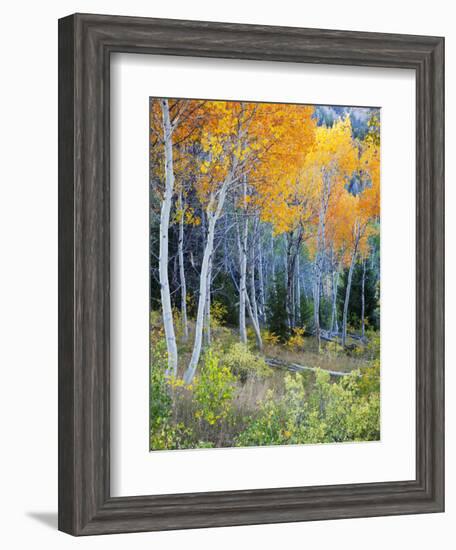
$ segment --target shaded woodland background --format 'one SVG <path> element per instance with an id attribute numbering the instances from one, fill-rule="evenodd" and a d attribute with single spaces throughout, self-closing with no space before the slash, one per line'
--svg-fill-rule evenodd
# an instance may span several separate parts
<path id="1" fill-rule="evenodd" d="M 368 440 L 379 439 L 380 217 L 380 116 L 379 109 L 217 101 L 150 99 L 150 271 L 151 350 L 150 449 L 165 449 Z"/>

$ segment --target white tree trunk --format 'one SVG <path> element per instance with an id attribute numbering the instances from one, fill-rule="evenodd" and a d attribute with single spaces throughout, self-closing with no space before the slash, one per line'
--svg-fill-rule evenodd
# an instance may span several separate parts
<path id="1" fill-rule="evenodd" d="M 214 214 L 208 213 L 208 228 L 206 244 L 201 269 L 198 307 L 195 328 L 195 337 L 193 350 L 190 362 L 184 376 L 184 381 L 189 385 L 193 379 L 200 356 L 201 352 L 204 320 L 204 316 L 207 298 L 208 274 L 211 256 L 213 251 L 215 227 L 216 220 Z"/>
<path id="2" fill-rule="evenodd" d="M 292 308 L 292 295 L 293 273 L 291 266 L 292 264 L 292 252 L 293 234 L 293 230 L 292 232 L 285 234 L 286 250 L 286 290 L 285 305 L 286 319 L 289 335 L 293 329 Z"/>
<path id="3" fill-rule="evenodd" d="M 275 264 L 274 239 L 274 234 L 272 230 L 271 229 L 270 247 L 271 267 L 271 277 L 274 284 L 275 282 Z"/>
<path id="4" fill-rule="evenodd" d="M 366 267 L 366 259 L 363 259 L 362 285 L 361 288 L 361 335 L 363 339 L 365 335 L 365 289 Z"/>
<path id="5" fill-rule="evenodd" d="M 274 235 L 272 231 L 271 232 L 270 250 L 271 262 L 271 269 L 272 291 L 272 296 L 275 297 L 276 295 L 277 288 L 276 287 L 276 275 L 275 264 L 274 243 Z"/>
<path id="6" fill-rule="evenodd" d="M 198 306 L 195 327 L 195 335 L 192 355 L 188 366 L 184 376 L 184 382 L 189 385 L 194 377 L 201 353 L 203 330 L 204 315 L 207 296 L 208 276 L 214 245 L 215 227 L 222 211 L 228 189 L 232 179 L 232 173 L 230 173 L 223 183 L 219 192 L 218 200 L 212 196 L 206 211 L 208 222 L 208 226 L 206 244 L 201 268 Z"/>
<path id="7" fill-rule="evenodd" d="M 296 262 L 300 249 L 303 232 L 302 227 L 298 227 L 296 234 L 294 230 L 293 230 L 285 235 L 286 249 L 286 300 L 285 304 L 286 308 L 287 324 L 290 334 L 295 325 L 295 313 L 296 309 L 295 290 L 295 284 Z"/>
<path id="8" fill-rule="evenodd" d="M 320 217 L 317 240 L 317 249 L 314 264 L 314 277 L 313 294 L 314 316 L 314 329 L 317 345 L 318 352 L 320 351 L 321 339 L 320 314 L 320 299 L 321 287 L 322 265 L 322 256 L 323 252 L 322 248 L 322 233 L 323 229 L 322 222 L 322 214 L 320 211 Z"/>
<path id="9" fill-rule="evenodd" d="M 290 297 L 291 301 L 291 312 L 292 326 L 295 327 L 297 323 L 296 316 L 296 266 L 294 270 L 293 269 L 293 274 L 291 282 L 291 293 Z"/>
<path id="10" fill-rule="evenodd" d="M 300 256 L 299 251 L 297 256 L 296 263 L 296 297 L 295 295 L 296 303 L 296 315 L 297 321 L 300 325 L 301 321 L 301 289 L 300 266 Z"/>
<path id="11" fill-rule="evenodd" d="M 180 190 L 179 197 L 178 207 L 180 210 L 181 214 L 179 226 L 178 247 L 179 267 L 181 291 L 181 311 L 182 329 L 183 333 L 182 340 L 187 343 L 189 333 L 188 329 L 187 306 L 186 300 L 187 300 L 186 284 L 184 260 L 183 248 L 184 232 L 184 206 L 182 194 Z"/>
<path id="12" fill-rule="evenodd" d="M 320 202 L 319 219 L 317 243 L 317 249 L 315 261 L 315 275 L 314 298 L 314 316 L 315 334 L 317 342 L 318 351 L 320 351 L 321 339 L 320 328 L 320 300 L 324 258 L 326 246 L 326 217 L 331 191 L 331 175 L 326 172 L 323 176 L 323 184 Z"/>
<path id="13" fill-rule="evenodd" d="M 245 344 L 247 343 L 246 318 L 246 303 L 247 281 L 247 257 L 248 235 L 248 219 L 245 206 L 244 207 L 244 218 L 242 224 L 242 234 L 238 242 L 240 271 L 239 290 L 239 327 L 240 341 Z M 243 188 L 244 206 L 246 203 L 247 185 L 244 177 Z"/>
<path id="14" fill-rule="evenodd" d="M 252 306 L 252 310 L 256 324 L 259 326 L 258 308 L 256 296 L 255 273 L 255 249 L 254 242 L 252 242 L 251 250 L 250 275 L 250 301 Z M 256 237 L 253 235 L 253 239 Z"/>
<path id="15" fill-rule="evenodd" d="M 212 254 L 211 256 L 208 270 L 206 296 L 204 329 L 205 337 L 205 342 L 207 346 L 211 345 L 211 293 L 212 271 Z"/>
<path id="16" fill-rule="evenodd" d="M 177 375 L 178 355 L 173 321 L 168 272 L 168 237 L 170 214 L 174 188 L 172 129 L 169 113 L 168 100 L 161 100 L 161 104 L 163 119 L 165 158 L 165 191 L 162 204 L 160 220 L 159 275 L 163 321 L 168 355 L 168 364 L 166 376 Z"/>
<path id="17" fill-rule="evenodd" d="M 263 323 L 267 323 L 266 305 L 265 294 L 264 281 L 264 277 L 263 268 L 264 270 L 263 261 L 262 246 L 261 239 L 259 239 L 258 244 L 258 251 L 259 267 L 258 265 L 259 281 L 260 299 L 261 315 Z"/>
<path id="18" fill-rule="evenodd" d="M 333 271 L 332 284 L 332 289 L 333 293 L 332 300 L 332 306 L 331 329 L 331 333 L 338 333 L 339 329 L 338 327 L 337 310 L 337 299 L 338 283 L 339 279 L 340 263 L 334 273 Z"/>
<path id="19" fill-rule="evenodd" d="M 239 321 L 240 341 L 243 343 L 247 343 L 246 320 L 246 306 L 247 264 L 246 239 L 243 235 L 240 251 L 240 271 L 239 294 Z M 247 220 L 245 223 L 244 235 L 247 235 Z"/>
<path id="20" fill-rule="evenodd" d="M 349 301 L 350 295 L 352 278 L 355 261 L 356 254 L 353 252 L 351 259 L 348 275 L 346 290 L 344 305 L 343 315 L 342 330 L 342 346 L 346 345 L 347 326 L 348 312 Z"/>
<path id="21" fill-rule="evenodd" d="M 261 333 L 260 328 L 258 321 L 257 317 L 256 319 L 252 308 L 251 301 L 247 292 L 246 293 L 246 303 L 249 314 L 250 319 L 254 330 L 258 349 L 262 352 L 263 348 Z"/>
<path id="22" fill-rule="evenodd" d="M 321 272 L 318 260 L 317 262 L 316 260 L 314 268 L 314 285 L 313 290 L 314 312 L 314 328 L 317 344 L 318 352 L 320 349 L 320 318 L 319 314 L 320 306 L 320 300 L 321 278 Z"/>
<path id="23" fill-rule="evenodd" d="M 349 300 L 350 296 L 351 287 L 353 272 L 356 258 L 359 240 L 359 226 L 357 226 L 355 230 L 355 240 L 353 248 L 349 270 L 348 275 L 344 306 L 342 326 L 342 345 L 345 346 L 346 344 L 347 327 L 348 313 Z"/>

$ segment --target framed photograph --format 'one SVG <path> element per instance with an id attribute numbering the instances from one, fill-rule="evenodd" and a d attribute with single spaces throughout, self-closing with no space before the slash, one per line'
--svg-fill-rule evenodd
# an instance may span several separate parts
<path id="1" fill-rule="evenodd" d="M 438 512 L 444 508 L 444 39 L 433 37 L 77 14 L 59 20 L 59 529 L 73 535 L 82 535 Z"/>

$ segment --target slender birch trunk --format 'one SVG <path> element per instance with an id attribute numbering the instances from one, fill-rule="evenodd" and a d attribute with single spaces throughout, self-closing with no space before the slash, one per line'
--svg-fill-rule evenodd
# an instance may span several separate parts
<path id="1" fill-rule="evenodd" d="M 295 307 L 294 290 L 295 282 L 296 260 L 300 247 L 302 239 L 302 229 L 301 227 L 296 231 L 298 231 L 296 236 L 293 231 L 287 234 L 286 239 L 286 306 L 287 324 L 290 331 L 295 327 Z"/>
<path id="2" fill-rule="evenodd" d="M 211 312 L 210 310 L 211 306 L 211 293 L 212 271 L 212 255 L 209 262 L 208 274 L 207 279 L 208 277 L 207 284 L 206 295 L 205 312 L 204 319 L 205 317 L 204 326 L 205 341 L 207 346 L 211 346 L 211 328 L 210 324 Z"/>
<path id="3" fill-rule="evenodd" d="M 242 234 L 240 238 L 238 237 L 239 260 L 240 266 L 239 295 L 239 327 L 240 341 L 247 345 L 246 317 L 246 304 L 247 282 L 247 257 L 248 235 L 248 219 L 246 211 L 246 206 L 247 184 L 244 176 L 243 181 L 244 213 L 244 218 L 242 224 Z"/>
<path id="4" fill-rule="evenodd" d="M 345 346 L 346 344 L 347 328 L 348 310 L 352 279 L 353 273 L 357 252 L 359 240 L 359 226 L 357 225 L 355 232 L 355 241 L 352 254 L 351 259 L 348 275 L 346 291 L 344 305 L 342 327 L 342 345 Z"/>
<path id="5" fill-rule="evenodd" d="M 321 272 L 318 261 L 316 260 L 314 270 L 315 271 L 314 278 L 314 288 L 313 292 L 314 308 L 314 327 L 315 335 L 317 343 L 317 351 L 320 351 L 321 338 L 320 337 L 320 317 L 319 313 L 320 307 L 321 276 Z"/>
<path id="6" fill-rule="evenodd" d="M 300 256 L 298 251 L 296 262 L 296 294 L 295 298 L 296 300 L 296 315 L 297 321 L 300 325 L 301 321 L 301 291 L 300 268 Z"/>
<path id="7" fill-rule="evenodd" d="M 201 269 L 199 295 L 197 314 L 195 326 L 195 335 L 193 351 L 190 361 L 184 376 L 184 382 L 189 385 L 194 377 L 201 353 L 203 329 L 204 314 L 207 296 L 208 276 L 209 269 L 214 247 L 215 226 L 221 214 L 229 186 L 230 186 L 234 171 L 233 169 L 223 183 L 219 192 L 218 199 L 212 194 L 206 213 L 208 222 L 207 236 Z"/>
<path id="8" fill-rule="evenodd" d="M 257 346 L 260 352 L 263 350 L 263 347 L 260 327 L 258 321 L 258 317 L 256 319 L 252 308 L 251 301 L 247 292 L 246 293 L 246 303 L 249 315 L 255 334 Z"/>
<path id="9" fill-rule="evenodd" d="M 292 281 L 293 275 L 291 266 L 292 264 L 292 233 L 286 235 L 286 295 L 285 306 L 287 321 L 287 326 L 289 331 L 291 331 L 293 327 L 292 310 Z"/>
<path id="10" fill-rule="evenodd" d="M 162 204 L 160 219 L 159 275 L 163 321 L 167 347 L 168 359 L 168 366 L 166 372 L 166 376 L 177 375 L 178 355 L 173 320 L 169 281 L 168 270 L 169 252 L 168 248 L 169 246 L 168 237 L 170 214 L 174 189 L 173 153 L 172 136 L 173 131 L 170 120 L 168 100 L 161 100 L 161 104 L 163 120 L 165 159 L 165 191 Z"/>
<path id="11" fill-rule="evenodd" d="M 257 325 L 259 326 L 258 307 L 256 296 L 255 265 L 255 241 L 258 222 L 256 219 L 253 226 L 252 237 L 251 249 L 250 258 L 250 299 L 252 307 L 253 314 Z"/>
<path id="12" fill-rule="evenodd" d="M 228 218 L 226 215 L 224 218 L 224 228 L 223 249 L 223 264 L 225 273 L 229 272 L 229 261 L 230 255 L 228 249 L 228 240 L 226 237 L 228 233 Z"/>
<path id="13" fill-rule="evenodd" d="M 350 295 L 352 279 L 353 272 L 355 261 L 356 254 L 353 252 L 351 259 L 348 275 L 346 291 L 345 297 L 343 314 L 342 331 L 342 346 L 346 346 L 347 324 L 348 312 L 348 308 Z"/>
<path id="14" fill-rule="evenodd" d="M 365 289 L 366 267 L 366 261 L 364 257 L 362 265 L 363 265 L 362 279 L 361 292 L 361 335 L 363 339 L 365 336 Z"/>
<path id="15" fill-rule="evenodd" d="M 296 277 L 295 268 L 293 271 L 293 276 L 291 282 L 291 293 L 290 297 L 291 307 L 291 313 L 292 327 L 296 327 L 296 304 L 295 300 L 296 292 L 295 293 L 296 287 L 296 280 L 295 282 Z"/>
<path id="16" fill-rule="evenodd" d="M 326 243 L 326 217 L 331 191 L 331 174 L 325 173 L 323 177 L 323 184 L 320 205 L 318 230 L 317 243 L 317 250 L 314 267 L 315 273 L 314 302 L 314 317 L 315 333 L 318 351 L 320 351 L 321 340 L 320 313 L 320 302 L 322 278 L 323 266 Z"/>
<path id="17" fill-rule="evenodd" d="M 317 351 L 320 351 L 321 342 L 320 311 L 321 282 L 322 270 L 322 215 L 320 212 L 320 218 L 317 239 L 317 249 L 314 264 L 314 279 L 313 294 L 314 316 L 314 330 L 317 343 Z"/>
<path id="18" fill-rule="evenodd" d="M 201 269 L 198 307 L 195 328 L 195 337 L 193 350 L 190 362 L 184 376 L 184 380 L 186 384 L 190 384 L 193 379 L 201 353 L 203 332 L 204 319 L 207 297 L 208 275 L 210 260 L 213 251 L 215 227 L 216 220 L 214 214 L 208 214 L 208 228 L 206 244 Z"/>
<path id="19" fill-rule="evenodd" d="M 337 295 L 339 278 L 340 266 L 340 262 L 336 270 L 332 275 L 332 305 L 331 328 L 331 333 L 338 333 L 339 331 L 337 315 Z"/>
<path id="20" fill-rule="evenodd" d="M 186 282 L 183 250 L 184 230 L 184 215 L 185 207 L 183 199 L 182 190 L 179 192 L 178 207 L 180 211 L 179 231 L 178 240 L 179 274 L 180 272 L 181 300 L 181 310 L 182 332 L 182 341 L 187 343 L 189 334 L 187 311 L 187 301 Z"/>
<path id="21" fill-rule="evenodd" d="M 247 221 L 244 221 L 244 227 L 243 236 L 240 249 L 240 270 L 239 293 L 239 321 L 240 341 L 243 343 L 247 343 L 246 318 L 246 296 L 247 274 L 247 262 L 246 243 L 247 239 L 246 237 L 248 229 L 247 228 Z"/>
<path id="22" fill-rule="evenodd" d="M 267 322 L 265 295 L 263 265 L 263 258 L 261 242 L 259 239 L 258 246 L 258 258 L 259 264 L 258 268 L 259 282 L 260 298 L 261 316 L 263 323 Z"/>
<path id="23" fill-rule="evenodd" d="M 251 265 L 250 274 L 250 290 L 252 309 L 255 320 L 258 325 L 259 325 L 259 321 L 258 306 L 256 298 L 255 272 L 255 265 L 253 264 Z"/>
<path id="24" fill-rule="evenodd" d="M 275 265 L 274 244 L 274 235 L 272 231 L 271 232 L 270 250 L 271 260 L 271 267 L 272 289 L 272 294 L 275 298 L 277 289 L 276 284 L 276 272 Z"/>

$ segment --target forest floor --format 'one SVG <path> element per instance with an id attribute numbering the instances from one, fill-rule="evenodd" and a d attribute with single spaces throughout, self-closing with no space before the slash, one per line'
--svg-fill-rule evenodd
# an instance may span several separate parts
<path id="1" fill-rule="evenodd" d="M 364 345 L 359 343 L 348 351 L 334 342 L 322 342 L 319 352 L 314 337 L 308 336 L 282 343 L 272 340 L 266 332 L 262 354 L 256 349 L 253 331 L 248 330 L 248 346 L 240 344 L 237 328 L 216 325 L 211 328 L 211 345 L 206 347 L 213 355 L 213 372 L 220 373 L 220 367 L 227 378 L 224 383 L 217 375 L 204 374 L 208 364 L 206 355 L 202 354 L 202 365 L 198 367 L 194 388 L 182 385 L 182 377 L 191 357 L 193 340 L 193 321 L 189 321 L 190 331 L 187 342 L 182 342 L 182 335 L 179 330 L 177 335 L 179 358 L 178 374 L 171 386 L 171 400 L 166 418 L 172 427 L 166 428 L 172 435 L 171 440 L 161 425 L 151 435 L 151 448 L 227 447 L 239 445 L 280 443 L 276 437 L 261 443 L 264 430 L 255 435 L 253 441 L 239 434 L 250 434 L 252 422 L 260 422 L 265 413 L 265 406 L 272 399 L 278 403 L 286 403 L 290 398 L 290 373 L 287 366 L 297 364 L 312 369 L 298 374 L 302 385 L 301 402 L 313 402 L 314 396 L 329 392 L 318 382 L 318 372 L 325 371 L 347 373 L 372 371 L 364 367 L 378 364 L 378 341 Z M 164 336 L 160 317 L 151 320 L 152 345 Z M 151 404 L 158 389 L 151 386 Z M 331 381 L 350 377 L 333 375 Z M 276 363 L 273 368 L 266 363 L 271 360 Z M 296 442 L 303 442 L 301 434 Z M 380 377 L 377 369 L 375 377 Z M 323 436 L 330 440 L 333 436 Z"/>
<path id="2" fill-rule="evenodd" d="M 259 352 L 256 348 L 253 330 L 249 327 L 247 331 L 249 348 L 257 354 L 267 359 L 275 359 L 287 363 L 294 363 L 306 366 L 330 371 L 345 372 L 349 373 L 365 366 L 366 359 L 370 359 L 369 349 L 358 341 L 348 338 L 347 345 L 353 347 L 354 351 L 346 354 L 338 343 L 321 341 L 320 352 L 318 350 L 315 338 L 310 336 L 302 337 L 298 343 L 267 342 L 267 334 L 263 346 L 263 351 Z M 229 348 L 239 341 L 238 327 L 219 326 L 211 327 L 211 345 L 215 348 L 226 352 Z M 194 331 L 194 321 L 189 319 L 189 334 L 186 343 L 182 339 L 182 331 L 177 327 L 177 334 L 179 357 L 179 376 L 182 376 L 189 362 L 192 351 Z M 161 319 L 155 316 L 151 324 L 151 331 L 156 334 L 161 330 Z"/>

